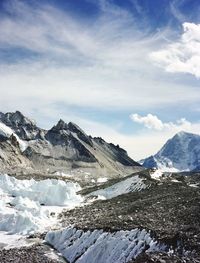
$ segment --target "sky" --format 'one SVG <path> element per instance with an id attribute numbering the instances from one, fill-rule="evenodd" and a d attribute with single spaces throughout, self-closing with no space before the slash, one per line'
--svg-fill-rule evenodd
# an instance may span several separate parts
<path id="1" fill-rule="evenodd" d="M 51 128 L 60 118 L 67 122 L 72 121 L 76 123 L 89 134 L 93 136 L 99 136 L 126 149 L 129 155 L 136 160 L 155 154 L 167 140 L 179 131 L 185 131 L 200 134 L 200 0 L 67 0 L 0 0 L 0 112 L 10 112 L 19 110 L 25 115 L 35 120 L 41 128 Z"/>

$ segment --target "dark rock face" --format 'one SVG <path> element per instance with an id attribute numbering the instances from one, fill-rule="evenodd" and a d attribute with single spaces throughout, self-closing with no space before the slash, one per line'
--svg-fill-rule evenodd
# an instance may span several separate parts
<path id="1" fill-rule="evenodd" d="M 115 145 L 111 143 L 109 145 L 111 150 L 114 153 L 116 160 L 117 161 L 121 163 L 126 166 L 137 165 L 138 165 L 138 163 L 134 161 L 130 158 L 125 150 L 119 147 L 119 145 Z"/>
<path id="2" fill-rule="evenodd" d="M 60 129 L 56 129 L 58 128 L 55 126 L 47 132 L 45 136 L 45 139 L 51 143 L 53 144 L 51 145 L 61 145 L 65 146 L 69 145 L 69 135 L 68 131 Z"/>
<path id="3" fill-rule="evenodd" d="M 93 147 L 92 139 L 84 133 L 85 132 L 81 130 L 80 127 L 79 127 L 75 124 L 71 122 L 69 122 L 68 127 L 69 130 L 77 135 L 79 139 L 86 143 L 92 147 Z"/>
<path id="4" fill-rule="evenodd" d="M 151 157 L 146 158 L 143 163 L 143 166 L 147 168 L 158 168 L 157 163 L 153 156 L 149 156 Z"/>
<path id="5" fill-rule="evenodd" d="M 75 149 L 76 149 L 77 155 L 77 160 L 79 160 L 87 162 L 98 162 L 98 161 L 92 153 L 77 139 L 71 135 L 70 134 L 70 138 L 71 146 L 72 144 Z"/>
<path id="6" fill-rule="evenodd" d="M 119 145 L 114 145 L 113 143 L 109 143 L 105 142 L 102 138 L 98 137 L 95 137 L 91 139 L 96 143 L 97 143 L 100 148 L 107 152 L 108 155 L 112 156 L 112 157 L 115 161 L 120 163 L 124 165 L 125 166 L 141 166 L 141 165 L 130 158 L 125 150 L 119 147 Z"/>

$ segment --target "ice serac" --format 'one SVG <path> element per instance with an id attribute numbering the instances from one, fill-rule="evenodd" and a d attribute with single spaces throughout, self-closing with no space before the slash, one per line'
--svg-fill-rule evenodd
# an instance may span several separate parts
<path id="1" fill-rule="evenodd" d="M 143 230 L 135 229 L 128 231 L 105 232 L 102 230 L 91 230 L 85 231 L 77 229 L 73 227 L 68 227 L 68 228 L 58 231 L 51 232 L 47 233 L 45 240 L 54 247 L 66 258 L 68 262 L 73 263 L 120 263 L 129 262 L 137 257 L 141 253 L 144 251 L 151 252 L 156 251 L 160 251 L 164 248 L 155 240 L 151 237 L 149 233 L 144 229 Z"/>
<path id="2" fill-rule="evenodd" d="M 26 146 L 21 154 L 17 154 L 15 164 L 18 164 L 18 160 L 25 159 L 30 163 L 24 167 L 23 172 L 27 173 L 27 169 L 33 168 L 33 169 L 42 173 L 46 173 L 46 171 L 53 173 L 58 171 L 61 173 L 70 173 L 73 169 L 73 174 L 88 174 L 93 175 L 94 179 L 100 177 L 113 177 L 130 174 L 136 170 L 141 169 L 140 164 L 131 159 L 128 155 L 127 152 L 118 146 L 107 142 L 100 138 L 94 138 L 86 134 L 79 126 L 72 122 L 66 123 L 64 120 L 60 119 L 57 124 L 48 130 L 41 129 L 32 121 L 26 117 L 21 112 L 17 111 L 13 113 L 0 113 L 0 122 L 13 132 Z M 10 153 L 9 150 L 9 145 L 7 141 L 7 153 L 4 152 L 4 142 L 0 140 L 0 148 L 3 154 L 9 158 L 14 146 L 10 147 Z M 10 167 L 5 164 L 2 170 L 0 166 L 0 172 L 10 172 L 6 167 L 10 169 Z M 15 151 L 17 151 L 17 145 L 15 145 Z M 16 169 L 18 169 L 18 165 L 16 165 Z"/>
<path id="3" fill-rule="evenodd" d="M 57 212 L 61 212 L 63 208 L 72 208 L 80 204 L 83 200 L 83 198 L 75 193 L 81 189 L 77 183 L 60 181 L 62 180 L 50 179 L 41 181 L 29 180 L 17 180 L 16 178 L 0 174 L 0 197 L 1 195 L 0 204 L 0 231 L 5 231 L 10 234 L 24 234 L 24 235 L 37 232 L 42 232 L 52 225 L 56 223 L 56 217 L 52 216 Z"/>
<path id="4" fill-rule="evenodd" d="M 147 168 L 151 168 L 155 167 L 160 169 L 164 171 L 174 172 L 183 171 L 199 171 L 200 165 L 200 135 L 184 132 L 179 132 L 172 138 L 168 140 L 158 153 L 143 160 L 142 162 L 143 166 Z"/>

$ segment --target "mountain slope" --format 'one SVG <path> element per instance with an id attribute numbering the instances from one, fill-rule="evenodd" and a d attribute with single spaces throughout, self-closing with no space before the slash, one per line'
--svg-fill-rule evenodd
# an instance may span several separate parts
<path id="1" fill-rule="evenodd" d="M 144 167 L 151 168 L 155 167 L 167 171 L 196 171 L 200 170 L 200 135 L 184 132 L 178 132 L 174 137 L 167 141 L 160 151 L 153 156 L 151 156 L 141 161 Z"/>
<path id="2" fill-rule="evenodd" d="M 101 175 L 110 177 L 129 174 L 139 167 L 140 167 L 140 164 L 134 161 L 128 156 L 126 151 L 114 144 L 105 142 L 102 138 L 94 138 L 86 134 L 82 129 L 72 122 L 66 123 L 62 120 L 59 120 L 58 123 L 49 130 L 45 130 L 37 127 L 35 123 L 27 118 L 21 113 L 21 112 L 17 111 L 14 113 L 0 113 L 0 121 L 3 127 L 10 131 L 10 132 L 6 134 L 2 132 L 2 139 L 0 139 L 0 150 L 3 146 L 2 145 L 3 141 L 9 141 L 13 131 L 13 136 L 22 144 L 27 145 L 18 153 L 23 158 L 29 161 L 34 170 L 40 173 L 53 173 L 58 171 L 67 173 L 78 174 L 82 177 L 88 177 L 88 175 L 96 178 Z M 24 173 L 29 167 L 25 166 L 23 170 Z M 3 172 L 7 172 L 5 164 L 4 167 Z M 6 154 L 9 160 L 9 149 Z M 16 146 L 10 147 L 10 152 L 12 151 L 12 147 L 18 147 Z"/>

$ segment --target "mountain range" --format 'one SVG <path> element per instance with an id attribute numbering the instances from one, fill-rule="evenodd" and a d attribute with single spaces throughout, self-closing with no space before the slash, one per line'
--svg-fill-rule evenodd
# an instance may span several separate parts
<path id="1" fill-rule="evenodd" d="M 130 158 L 125 150 L 114 144 L 108 143 L 101 138 L 89 136 L 78 126 L 71 122 L 67 123 L 60 119 L 57 124 L 48 130 L 39 128 L 35 123 L 18 111 L 15 112 L 0 113 L 0 167 L 1 172 L 32 173 L 55 173 L 57 172 L 70 174 L 73 170 L 73 174 L 87 176 L 92 173 L 92 177 L 97 177 L 103 174 L 104 176 L 113 177 L 129 174 L 137 169 L 141 169 L 141 165 Z"/>
<path id="2" fill-rule="evenodd" d="M 15 173 L 33 173 L 52 174 L 56 173 L 77 175 L 83 177 L 97 178 L 103 176 L 109 178 L 123 176 L 130 174 L 135 171 L 142 169 L 141 165 L 146 168 L 157 168 L 167 172 L 200 171 L 200 135 L 184 132 L 177 133 L 173 138 L 169 139 L 157 153 L 138 162 L 132 160 L 124 149 L 112 143 L 108 143 L 100 137 L 93 137 L 87 134 L 78 126 L 72 122 L 67 123 L 60 119 L 57 124 L 48 130 L 38 127 L 35 122 L 24 116 L 20 111 L 14 112 L 0 113 L 0 172 Z"/>

